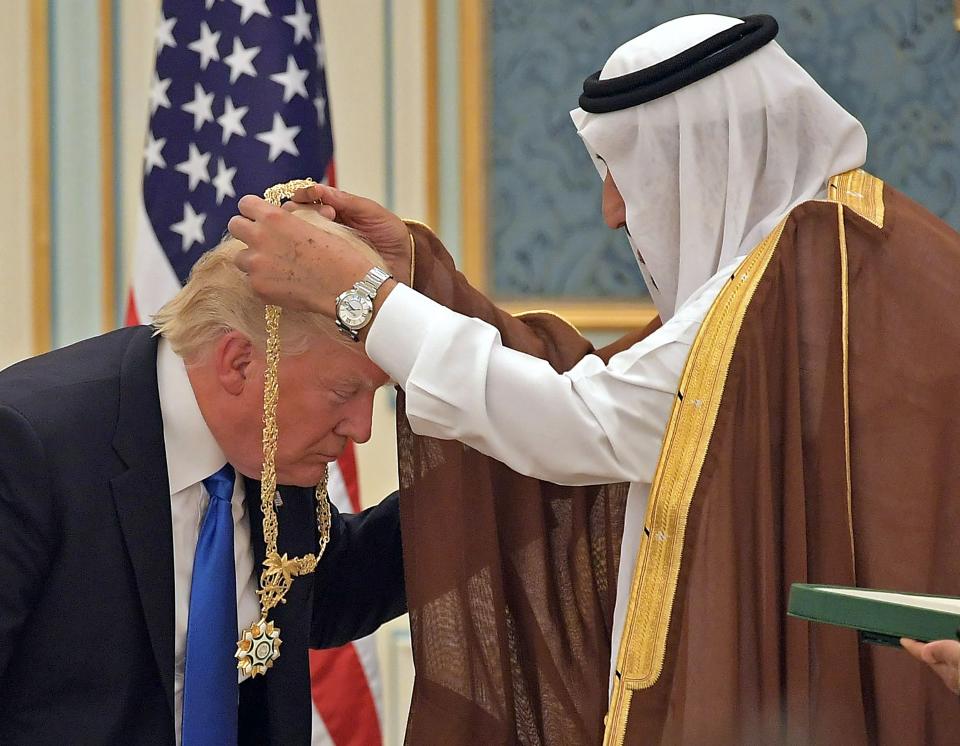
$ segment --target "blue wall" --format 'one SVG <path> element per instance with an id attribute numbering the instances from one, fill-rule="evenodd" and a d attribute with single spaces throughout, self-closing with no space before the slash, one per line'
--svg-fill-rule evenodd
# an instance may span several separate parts
<path id="1" fill-rule="evenodd" d="M 840 102 L 863 122 L 871 140 L 867 168 L 922 203 L 956 227 L 960 227 L 960 81 L 960 34 L 954 28 L 953 0 L 768 0 L 764 3 L 669 0 L 650 2 L 599 0 L 492 0 L 490 19 L 491 96 L 490 155 L 492 173 L 489 200 L 492 221 L 493 279 L 496 296 L 540 295 L 586 297 L 637 297 L 644 289 L 623 235 L 605 230 L 600 219 L 598 178 L 567 114 L 575 106 L 584 77 L 600 68 L 610 53 L 624 41 L 670 18 L 697 12 L 739 15 L 767 11 L 780 21 L 779 43 Z"/>

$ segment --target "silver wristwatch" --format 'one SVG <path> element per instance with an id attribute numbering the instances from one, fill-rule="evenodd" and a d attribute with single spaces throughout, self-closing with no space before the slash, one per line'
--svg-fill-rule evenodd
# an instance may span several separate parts
<path id="1" fill-rule="evenodd" d="M 337 328 L 354 341 L 359 341 L 358 331 L 366 326 L 371 320 L 373 313 L 373 301 L 381 285 L 393 276 L 381 269 L 374 267 L 359 281 L 350 288 L 335 298 L 335 316 Z"/>

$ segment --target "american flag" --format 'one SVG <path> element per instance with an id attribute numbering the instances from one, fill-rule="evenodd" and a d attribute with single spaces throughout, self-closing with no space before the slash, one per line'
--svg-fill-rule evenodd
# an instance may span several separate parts
<path id="1" fill-rule="evenodd" d="M 331 183 L 334 179 L 333 141 L 324 68 L 326 63 L 316 2 L 306 0 L 163 0 L 155 41 L 156 62 L 149 93 L 150 116 L 143 162 L 143 199 L 140 203 L 133 281 L 128 303 L 127 324 L 145 321 L 179 290 L 199 256 L 220 242 L 240 195 L 262 192 L 272 184 L 308 176 Z M 335 651 L 310 652 L 314 709 L 314 744 L 369 745 L 381 743 L 382 699 L 374 641 L 370 637 Z M 330 496 L 341 510 L 355 513 L 360 507 L 352 448 L 330 470 Z"/>

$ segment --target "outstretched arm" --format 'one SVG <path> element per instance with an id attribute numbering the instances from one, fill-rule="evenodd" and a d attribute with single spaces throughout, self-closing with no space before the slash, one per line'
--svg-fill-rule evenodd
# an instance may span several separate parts
<path id="1" fill-rule="evenodd" d="M 375 321 L 364 329 L 369 356 L 405 389 L 409 423 L 420 434 L 461 441 L 524 474 L 562 484 L 590 484 L 652 480 L 665 424 L 673 405 L 677 384 L 700 318 L 673 318 L 669 334 L 652 335 L 611 359 L 608 366 L 597 356 L 587 355 L 565 375 L 539 357 L 543 351 L 513 344 L 534 354 L 514 350 L 497 329 L 475 317 L 458 314 L 406 286 L 388 280 L 377 293 Z M 267 301 L 333 316 L 335 297 L 364 275 L 372 265 L 335 237 L 253 196 L 240 200 L 241 215 L 230 220 L 230 231 L 250 247 L 238 255 L 237 264 L 250 275 L 253 288 Z M 533 337 L 533 348 L 544 340 L 501 317 L 510 334 Z M 498 313 L 489 301 L 485 313 Z"/>
<path id="2" fill-rule="evenodd" d="M 421 435 L 458 440 L 526 475 L 560 484 L 583 485 L 627 481 L 651 481 L 689 343 L 684 337 L 648 337 L 606 363 L 596 355 L 587 355 L 570 370 L 561 374 L 546 361 L 505 346 L 497 329 L 478 319 L 460 315 L 401 285 L 387 300 L 375 320 L 366 342 L 368 355 L 397 381 L 406 393 L 406 410 L 412 429 Z"/>
<path id="3" fill-rule="evenodd" d="M 408 285 L 424 295 L 459 313 L 484 320 L 498 329 L 506 346 L 546 359 L 558 370 L 565 370 L 594 349 L 573 327 L 555 315 L 547 313 L 525 314 L 521 319 L 501 309 L 472 286 L 457 269 L 453 259 L 438 237 L 426 226 L 415 221 L 404 221 L 375 201 L 328 186 L 319 184 L 301 190 L 284 207 L 288 210 L 311 209 L 325 210 L 324 216 L 334 213 L 337 221 L 359 232 L 373 245 L 383 258 L 390 272 L 398 282 Z"/>

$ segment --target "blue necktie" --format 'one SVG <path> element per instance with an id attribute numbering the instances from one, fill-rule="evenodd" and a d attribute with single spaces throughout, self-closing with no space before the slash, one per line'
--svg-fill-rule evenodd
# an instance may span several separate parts
<path id="1" fill-rule="evenodd" d="M 202 482 L 211 498 L 200 530 L 193 567 L 186 643 L 182 733 L 182 746 L 236 745 L 238 732 L 238 677 L 234 655 L 238 633 L 233 521 L 231 507 L 234 479 L 234 469 L 228 464 Z"/>

